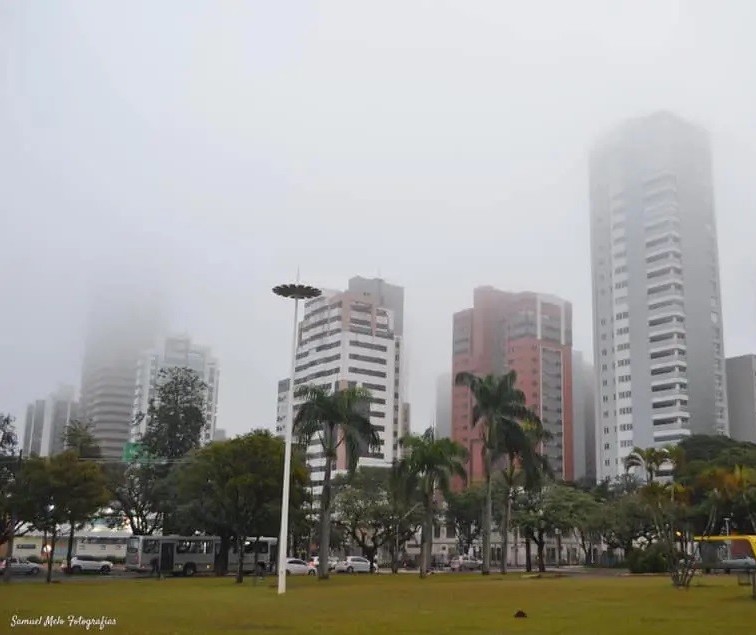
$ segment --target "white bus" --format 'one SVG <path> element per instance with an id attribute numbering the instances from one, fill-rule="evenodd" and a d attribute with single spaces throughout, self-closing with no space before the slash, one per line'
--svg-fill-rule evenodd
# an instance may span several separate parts
<path id="1" fill-rule="evenodd" d="M 220 551 L 221 539 L 213 536 L 170 536 L 134 536 L 128 540 L 125 565 L 126 571 L 151 572 L 158 568 L 161 572 L 187 576 L 213 571 L 216 557 Z M 274 567 L 277 556 L 277 539 L 261 537 L 257 547 L 258 552 L 257 567 L 253 561 L 253 554 L 255 550 L 255 539 L 247 540 L 245 544 L 244 572 L 267 571 Z M 238 566 L 238 549 L 233 545 L 229 550 L 228 559 L 228 571 L 235 571 Z"/>

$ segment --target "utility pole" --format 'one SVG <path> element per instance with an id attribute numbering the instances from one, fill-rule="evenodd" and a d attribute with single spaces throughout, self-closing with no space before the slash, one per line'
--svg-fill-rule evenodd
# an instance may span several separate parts
<path id="1" fill-rule="evenodd" d="M 5 583 L 10 583 L 12 574 L 11 572 L 10 559 L 13 555 L 13 551 L 15 531 L 17 521 L 16 502 L 12 500 L 11 503 L 10 528 L 10 535 L 7 544 L 7 556 L 6 565 L 3 578 Z M 17 476 L 20 471 L 22 460 L 23 450 L 19 450 L 19 454 L 17 459 L 15 476 Z"/>

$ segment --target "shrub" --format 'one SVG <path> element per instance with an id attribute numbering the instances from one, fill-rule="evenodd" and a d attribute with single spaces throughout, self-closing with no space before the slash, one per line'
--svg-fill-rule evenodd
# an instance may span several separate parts
<path id="1" fill-rule="evenodd" d="M 627 565 L 631 573 L 641 574 L 646 573 L 666 573 L 668 569 L 666 555 L 664 547 L 656 542 L 643 549 L 635 549 L 628 554 L 626 559 Z"/>

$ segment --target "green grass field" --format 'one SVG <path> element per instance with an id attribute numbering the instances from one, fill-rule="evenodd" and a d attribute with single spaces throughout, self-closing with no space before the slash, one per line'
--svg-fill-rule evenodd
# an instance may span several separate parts
<path id="1" fill-rule="evenodd" d="M 496 575 L 486 578 L 476 575 L 437 575 L 421 582 L 415 575 L 337 576 L 324 583 L 311 578 L 289 579 L 289 593 L 279 598 L 271 578 L 255 586 L 251 580 L 236 586 L 231 578 L 155 579 L 64 582 L 52 585 L 20 583 L 0 587 L 0 633 L 83 632 L 84 628 L 25 626 L 10 627 L 13 614 L 20 618 L 53 615 L 115 618 L 118 624 L 101 630 L 94 625 L 89 632 L 142 634 L 237 633 L 419 634 L 457 633 L 496 635 L 518 634 L 645 635 L 680 633 L 698 635 L 753 632 L 756 622 L 756 602 L 750 598 L 750 588 L 738 587 L 734 576 L 706 577 L 695 580 L 689 591 L 674 590 L 666 577 L 600 577 L 585 575 L 554 579 L 527 579 L 511 574 L 505 578 Z M 520 608 L 529 615 L 524 619 L 515 619 L 513 615 Z"/>

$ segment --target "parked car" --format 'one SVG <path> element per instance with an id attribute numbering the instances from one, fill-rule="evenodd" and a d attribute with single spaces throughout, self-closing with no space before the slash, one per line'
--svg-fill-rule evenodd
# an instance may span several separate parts
<path id="1" fill-rule="evenodd" d="M 7 566 L 10 567 L 11 574 L 15 575 L 17 574 L 36 575 L 40 572 L 41 568 L 39 564 L 33 563 L 23 558 L 14 557 L 10 558 L 0 559 L 0 573 L 4 573 Z"/>
<path id="2" fill-rule="evenodd" d="M 307 575 L 311 574 L 311 569 L 309 565 L 304 561 L 299 559 L 293 558 L 288 558 L 285 566 L 287 575 Z"/>
<path id="3" fill-rule="evenodd" d="M 335 572 L 340 573 L 371 573 L 371 566 L 370 561 L 365 558 L 357 556 L 350 556 L 336 563 Z"/>
<path id="4" fill-rule="evenodd" d="M 317 571 L 317 569 L 319 562 L 319 556 L 313 556 L 310 560 L 308 564 L 312 567 Z M 335 569 L 338 559 L 334 557 L 329 557 L 328 561 L 329 563 L 329 571 L 333 571 Z"/>
<path id="5" fill-rule="evenodd" d="M 74 574 L 88 572 L 98 572 L 102 574 L 110 574 L 112 570 L 112 562 L 105 560 L 100 560 L 90 556 L 74 556 L 71 560 L 71 568 L 70 573 Z M 61 566 L 61 570 L 67 571 L 67 566 L 65 561 Z"/>
<path id="6" fill-rule="evenodd" d="M 449 564 L 452 571 L 472 571 L 481 569 L 482 565 L 482 561 L 468 556 L 463 555 L 452 558 Z"/>

